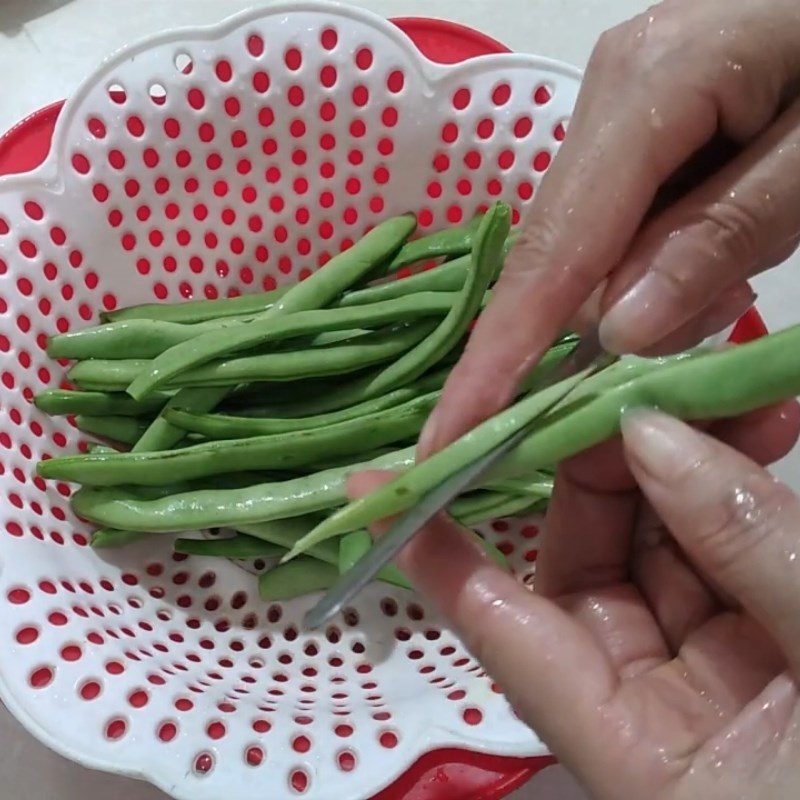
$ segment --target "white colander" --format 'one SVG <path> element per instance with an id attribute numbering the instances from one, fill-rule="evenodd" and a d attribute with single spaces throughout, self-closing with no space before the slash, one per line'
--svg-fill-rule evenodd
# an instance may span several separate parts
<path id="1" fill-rule="evenodd" d="M 502 755 L 542 755 L 545 747 L 514 716 L 500 692 L 437 617 L 413 594 L 375 584 L 341 622 L 320 635 L 305 635 L 299 623 L 312 598 L 267 607 L 259 601 L 253 577 L 226 561 L 174 556 L 167 536 L 107 554 L 86 547 L 90 530 L 69 511 L 70 485 L 46 484 L 34 474 L 39 458 L 76 451 L 86 442 L 68 421 L 41 415 L 30 402 L 35 393 L 60 385 L 65 370 L 45 354 L 46 337 L 96 321 L 99 310 L 146 301 L 215 297 L 265 289 L 301 279 L 386 216 L 414 210 L 424 232 L 465 220 L 496 198 L 512 203 L 518 221 L 559 145 L 578 89 L 578 71 L 544 59 L 510 54 L 478 58 L 458 66 L 440 66 L 423 58 L 404 34 L 382 19 L 356 9 L 314 2 L 293 2 L 243 14 L 214 27 L 167 32 L 118 53 L 86 81 L 61 114 L 49 159 L 34 173 L 0 180 L 0 446 L 0 605 L 0 694 L 13 713 L 45 744 L 83 765 L 145 778 L 177 798 L 245 800 L 292 797 L 362 800 L 389 784 L 426 751 L 452 746 Z M 538 528 L 518 522 L 496 522 L 489 531 L 525 580 L 530 580 Z"/>

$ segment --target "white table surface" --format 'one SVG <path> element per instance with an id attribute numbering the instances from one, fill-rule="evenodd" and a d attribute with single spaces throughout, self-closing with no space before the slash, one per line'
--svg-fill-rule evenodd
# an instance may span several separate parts
<path id="1" fill-rule="evenodd" d="M 178 25 L 212 23 L 255 4 L 253 0 L 0 0 L 0 75 L 4 76 L 0 99 L 0 132 L 6 129 L 32 111 L 71 94 L 78 83 L 107 53 L 147 34 Z M 550 56 L 584 66 L 596 37 L 606 28 L 648 7 L 650 0 L 435 0 L 362 0 L 356 3 L 383 15 L 433 15 L 458 21 L 484 31 L 517 50 Z M 67 800 L 114 796 L 125 800 L 167 800 L 164 794 L 144 784 L 87 771 L 54 755 L 30 738 L 4 710 L 0 710 L 0 795 L 18 800 L 41 800 L 52 797 Z M 790 263 L 755 281 L 759 308 L 771 329 L 786 327 L 800 318 L 800 281 L 795 278 L 800 261 L 796 256 Z M 550 768 L 513 796 L 513 800 L 579 800 L 584 796 L 562 768 Z M 796 451 L 774 468 L 778 476 L 800 490 L 800 452 Z"/>

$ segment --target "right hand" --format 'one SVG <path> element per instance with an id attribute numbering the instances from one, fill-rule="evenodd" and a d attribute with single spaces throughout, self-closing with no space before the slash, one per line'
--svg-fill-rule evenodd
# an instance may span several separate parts
<path id="1" fill-rule="evenodd" d="M 509 404 L 519 383 L 561 331 L 579 314 L 602 319 L 600 330 L 605 347 L 614 352 L 648 353 L 684 349 L 733 322 L 754 300 L 747 278 L 784 260 L 796 247 L 800 231 L 800 8 L 797 0 L 668 0 L 602 36 L 591 59 L 565 143 L 541 185 L 520 238 L 461 359 L 451 375 L 421 439 L 420 456 L 437 451 Z M 717 172 L 670 204 L 683 171 L 696 180 L 698 163 L 710 154 L 719 160 L 721 137 L 734 144 L 736 153 Z"/>
<path id="2" fill-rule="evenodd" d="M 795 800 L 800 780 L 800 502 L 759 466 L 787 453 L 800 431 L 800 407 L 793 401 L 710 426 L 715 439 L 661 413 L 638 411 L 623 418 L 623 442 L 612 440 L 561 464 L 548 516 L 548 528 L 537 562 L 535 594 L 495 565 L 457 523 L 441 515 L 422 530 L 402 552 L 398 562 L 417 588 L 438 606 L 470 650 L 506 693 L 519 716 L 528 722 L 597 800 Z M 362 473 L 351 478 L 350 491 L 361 496 L 386 480 L 386 473 Z"/>

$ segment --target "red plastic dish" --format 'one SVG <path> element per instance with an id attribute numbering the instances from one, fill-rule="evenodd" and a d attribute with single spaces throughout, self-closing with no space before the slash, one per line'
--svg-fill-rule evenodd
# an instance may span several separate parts
<path id="1" fill-rule="evenodd" d="M 429 753 L 421 758 L 399 779 L 376 796 L 373 800 L 500 800 L 530 779 L 536 772 L 554 762 L 553 758 L 543 757 L 523 759 L 494 756 L 457 749 L 443 749 Z M 455 63 L 481 55 L 510 52 L 506 46 L 482 33 L 458 24 L 442 20 L 409 17 L 392 20 L 396 25 L 407 34 L 425 56 L 440 63 Z M 63 105 L 61 101 L 33 113 L 0 138 L 0 175 L 21 173 L 36 169 L 48 155 L 56 122 Z M 763 320 L 754 308 L 741 318 L 730 339 L 735 342 L 742 342 L 762 336 L 767 332 Z"/>

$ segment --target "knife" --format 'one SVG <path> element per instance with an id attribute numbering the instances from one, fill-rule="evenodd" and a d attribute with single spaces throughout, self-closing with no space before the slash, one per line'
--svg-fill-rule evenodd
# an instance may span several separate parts
<path id="1" fill-rule="evenodd" d="M 306 615 L 304 621 L 306 628 L 313 629 L 321 627 L 352 601 L 403 548 L 424 525 L 438 513 L 448 507 L 452 501 L 501 458 L 524 440 L 541 417 L 562 401 L 574 387 L 566 387 L 537 418 L 489 452 L 463 467 L 430 491 L 412 508 L 396 520 L 388 532 L 377 540 L 373 546 L 350 570 L 346 572 Z M 538 391 L 561 381 L 583 370 L 595 373 L 616 359 L 603 351 L 596 328 L 583 337 L 574 351 L 533 389 Z"/>

